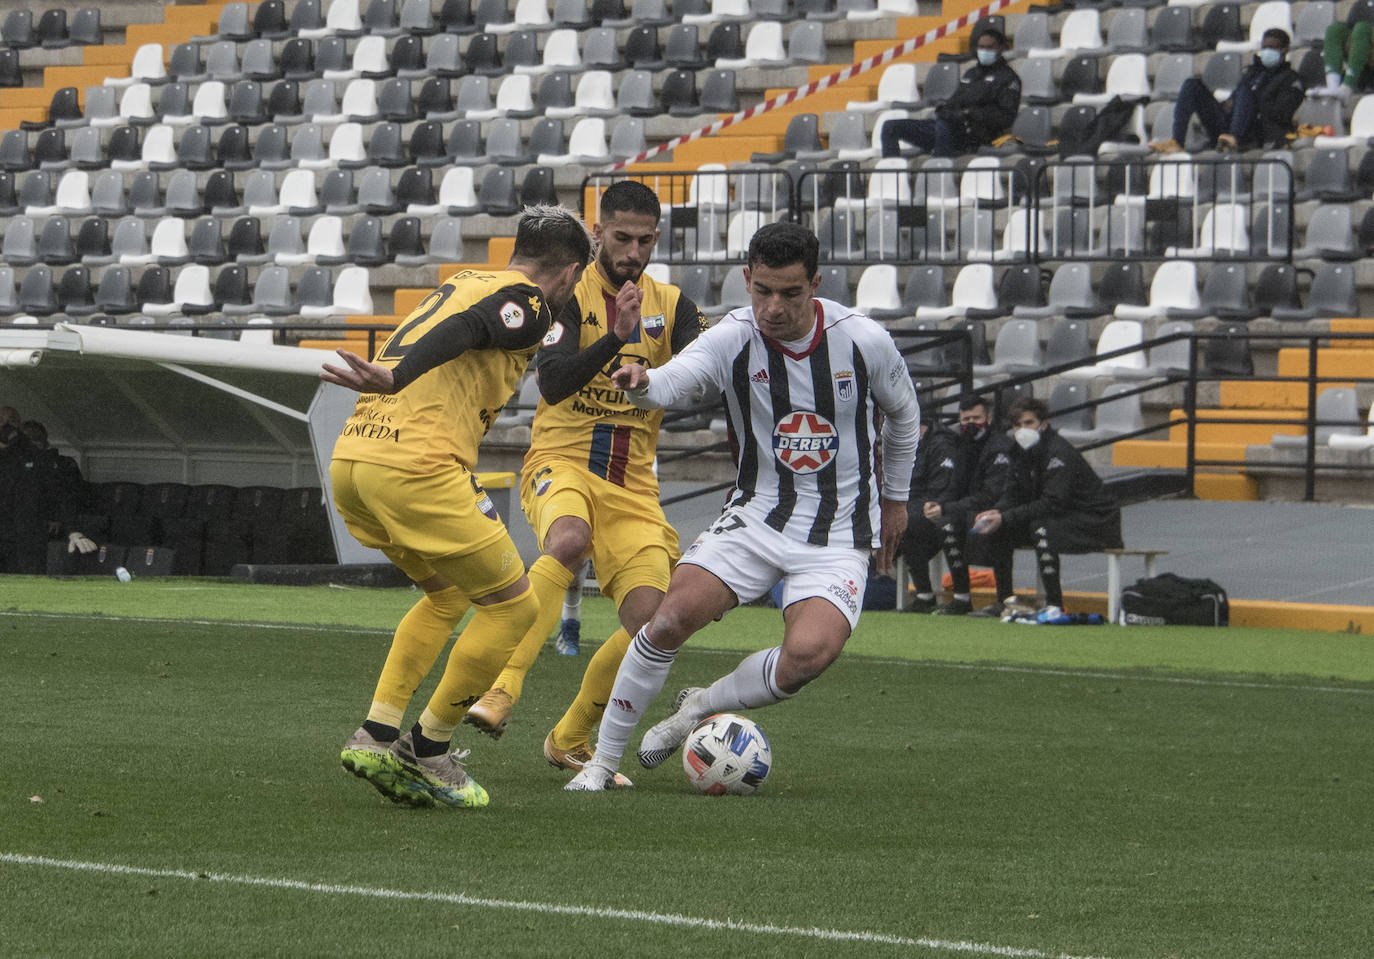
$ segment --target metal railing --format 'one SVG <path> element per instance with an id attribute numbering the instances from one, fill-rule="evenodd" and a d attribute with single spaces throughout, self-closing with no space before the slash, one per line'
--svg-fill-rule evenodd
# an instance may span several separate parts
<path id="1" fill-rule="evenodd" d="M 743 262 L 751 234 L 760 224 L 787 218 L 811 227 L 820 239 L 822 262 L 835 264 L 1016 263 L 1066 259 L 1199 259 L 1292 260 L 1294 175 L 1285 159 L 1079 160 L 1049 162 L 1028 168 L 996 166 L 997 159 L 976 157 L 962 168 L 934 159 L 913 172 L 902 161 L 865 170 L 857 163 L 841 163 L 792 175 L 787 169 L 763 167 L 591 175 L 583 181 L 583 215 L 593 216 L 601 190 L 617 179 L 634 178 L 654 189 L 664 205 L 657 261 L 671 264 Z"/>

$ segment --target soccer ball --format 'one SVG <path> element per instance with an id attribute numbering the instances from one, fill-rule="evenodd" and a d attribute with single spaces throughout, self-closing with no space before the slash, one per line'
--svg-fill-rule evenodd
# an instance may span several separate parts
<path id="1" fill-rule="evenodd" d="M 707 717 L 692 730 L 684 744 L 683 765 L 689 781 L 699 792 L 709 795 L 747 795 L 756 792 L 769 775 L 772 763 L 771 748 L 765 735 L 753 721 L 736 714 L 722 713 Z"/>

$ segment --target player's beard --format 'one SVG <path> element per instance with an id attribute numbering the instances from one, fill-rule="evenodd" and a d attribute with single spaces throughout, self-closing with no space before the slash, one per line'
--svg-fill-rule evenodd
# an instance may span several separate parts
<path id="1" fill-rule="evenodd" d="M 599 264 L 603 273 L 611 286 L 618 289 L 623 286 L 625 282 L 637 283 L 643 272 L 643 268 L 637 264 L 629 266 L 625 269 L 618 269 L 603 252 L 599 260 Z"/>

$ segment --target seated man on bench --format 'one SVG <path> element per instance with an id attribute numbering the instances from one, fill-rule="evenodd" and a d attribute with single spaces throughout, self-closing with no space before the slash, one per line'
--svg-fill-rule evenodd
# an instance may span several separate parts
<path id="1" fill-rule="evenodd" d="M 1013 550 L 1018 547 L 1034 548 L 1045 595 L 1045 610 L 1051 618 L 1063 610 L 1059 555 L 1063 553 L 1085 553 L 1123 546 L 1120 507 L 1078 450 L 1050 426 L 1048 405 L 1033 397 L 1020 397 L 1011 404 L 1008 416 L 1015 442 L 1010 475 L 998 507 L 978 514 L 974 529 L 989 535 L 999 602 L 989 609 L 997 614 L 1015 599 L 1011 573 Z"/>

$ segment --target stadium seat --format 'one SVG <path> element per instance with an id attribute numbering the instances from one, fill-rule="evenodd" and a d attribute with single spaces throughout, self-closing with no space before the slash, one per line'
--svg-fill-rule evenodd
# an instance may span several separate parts
<path id="1" fill-rule="evenodd" d="M 1263 33 L 1269 29 L 1281 29 L 1291 37 L 1294 31 L 1289 0 L 1264 0 L 1259 3 L 1250 5 L 1250 22 L 1245 38 L 1231 39 L 1224 37 L 1219 38 L 1215 45 L 1216 50 L 1226 52 L 1252 53 L 1258 51 L 1261 44 Z"/>
<path id="2" fill-rule="evenodd" d="M 1043 366 L 1039 336 L 1039 327 L 1034 319 L 1012 319 L 1003 324 L 999 330 L 992 349 L 990 365 L 976 364 L 973 368 L 973 373 L 978 376 L 1000 375 L 1015 376 L 1039 371 Z"/>
<path id="3" fill-rule="evenodd" d="M 215 309 L 222 312 L 228 307 L 251 304 L 251 296 L 248 281 L 247 268 L 237 264 L 229 264 L 216 275 L 211 294 Z"/>
<path id="4" fill-rule="evenodd" d="M 311 225 L 306 239 L 304 263 L 313 263 L 323 265 L 332 265 L 349 261 L 343 238 L 343 224 L 341 219 L 334 215 L 323 215 L 315 218 Z"/>
<path id="5" fill-rule="evenodd" d="M 963 266 L 955 277 L 949 305 L 945 307 L 919 306 L 915 313 L 916 320 L 939 319 L 950 319 L 963 316 L 998 315 L 1002 313 L 996 299 L 992 266 L 974 263 Z"/>
<path id="6" fill-rule="evenodd" d="M 1327 442 L 1331 449 L 1336 450 L 1359 451 L 1368 451 L 1374 448 L 1374 405 L 1371 405 L 1368 417 L 1368 427 L 1362 432 L 1354 432 L 1350 433 L 1336 432 L 1329 435 Z"/>
<path id="7" fill-rule="evenodd" d="M 1275 306 L 1271 314 L 1275 320 L 1288 321 L 1306 320 L 1322 317 L 1347 317 L 1360 315 L 1358 302 L 1355 273 L 1352 263 L 1325 263 L 1316 272 L 1312 280 L 1306 306 L 1298 308 Z"/>
<path id="8" fill-rule="evenodd" d="M 77 261 L 72 242 L 69 222 L 66 217 L 52 216 L 43 224 L 37 243 L 38 256 L 41 261 L 51 266 L 69 265 Z"/>
<path id="9" fill-rule="evenodd" d="M 229 258 L 225 248 L 219 219 L 212 216 L 205 216 L 197 219 L 192 223 L 190 236 L 187 242 L 187 248 L 192 262 L 209 266 L 219 265 L 227 262 Z"/>
<path id="10" fill-rule="evenodd" d="M 92 216 L 83 221 L 78 231 L 74 246 L 76 253 L 84 265 L 104 265 L 113 262 L 110 246 L 109 221 L 102 216 Z"/>
<path id="11" fill-rule="evenodd" d="M 259 272 L 253 287 L 252 300 L 247 304 L 225 304 L 222 311 L 227 315 L 242 315 L 259 314 L 284 316 L 292 314 L 295 310 L 291 295 L 289 267 L 271 265 L 264 268 Z"/>
<path id="12" fill-rule="evenodd" d="M 1315 428 L 1315 441 L 1318 446 L 1330 445 L 1333 436 L 1360 437 L 1358 401 L 1355 389 L 1348 387 L 1330 386 L 1320 390 L 1316 397 L 1315 418 L 1320 421 L 1341 421 L 1345 422 L 1319 424 Z M 1298 435 L 1274 434 L 1271 439 L 1271 446 L 1278 448 L 1304 448 L 1307 444 L 1308 438 L 1305 430 Z"/>
<path id="13" fill-rule="evenodd" d="M 635 117 L 657 116 L 660 111 L 659 99 L 653 89 L 653 74 L 647 71 L 630 70 L 622 75 L 616 90 L 616 106 L 618 112 Z"/>
<path id="14" fill-rule="evenodd" d="M 96 312 L 118 317 L 136 312 L 141 305 L 135 300 L 131 269 L 126 266 L 110 266 L 103 271 L 93 299 Z"/>
<path id="15" fill-rule="evenodd" d="M 398 231 L 401 221 L 393 226 L 389 246 L 392 255 L 398 263 L 413 265 L 420 262 L 433 263 L 456 263 L 465 261 L 462 232 L 462 219 L 456 216 L 441 216 L 434 222 L 427 251 L 404 252 L 400 246 Z M 414 244 L 406 249 L 415 249 Z"/>
<path id="16" fill-rule="evenodd" d="M 513 171 L 508 167 L 493 167 L 486 170 L 477 193 L 483 212 L 493 216 L 511 216 L 519 211 L 519 202 L 516 192 Z"/>
<path id="17" fill-rule="evenodd" d="M 337 254 L 319 255 L 315 260 L 322 265 L 334 265 L 346 263 L 363 266 L 377 266 L 388 262 L 383 242 L 383 226 L 381 220 L 374 216 L 362 216 L 352 222 L 346 249 Z M 392 229 L 392 237 L 413 231 L 417 241 L 419 237 L 419 218 L 407 216 L 398 219 Z"/>
<path id="18" fill-rule="evenodd" d="M 55 292 L 58 311 L 72 317 L 85 317 L 93 315 L 96 311 L 91 284 L 89 268 L 79 265 L 75 265 L 66 270 L 57 281 Z"/>
<path id="19" fill-rule="evenodd" d="M 447 170 L 439 187 L 438 203 L 450 215 L 455 217 L 469 215 L 480 211 L 481 207 L 476 195 L 473 169 L 468 166 L 455 166 Z"/>
<path id="20" fill-rule="evenodd" d="M 609 149 L 611 159 L 618 161 L 628 159 L 639 155 L 647 149 L 643 118 L 624 116 L 616 119 L 611 129 Z"/>
<path id="21" fill-rule="evenodd" d="M 1148 376 L 1175 376 L 1188 373 L 1190 367 L 1191 343 L 1186 337 L 1168 342 L 1157 343 L 1149 348 L 1147 365 L 1144 372 Z M 1194 324 L 1187 320 L 1173 320 L 1161 324 L 1155 331 L 1153 340 L 1161 340 L 1179 334 L 1185 334 L 1194 332 Z"/>
<path id="22" fill-rule="evenodd" d="M 111 237 L 111 255 L 115 263 L 127 265 L 138 265 L 151 263 L 153 258 L 150 254 L 146 227 L 143 221 L 136 217 L 130 215 L 121 217 L 115 224 Z"/>

